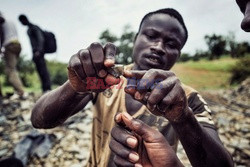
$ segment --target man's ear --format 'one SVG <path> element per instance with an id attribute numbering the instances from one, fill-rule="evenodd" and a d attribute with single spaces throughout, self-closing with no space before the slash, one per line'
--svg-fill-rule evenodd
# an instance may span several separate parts
<path id="1" fill-rule="evenodd" d="M 134 44 L 137 38 L 138 34 L 139 33 L 136 33 L 134 39 L 133 43 L 134 41 Z"/>

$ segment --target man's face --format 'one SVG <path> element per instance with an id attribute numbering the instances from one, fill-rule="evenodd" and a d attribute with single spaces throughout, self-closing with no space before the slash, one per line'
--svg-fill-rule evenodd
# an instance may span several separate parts
<path id="1" fill-rule="evenodd" d="M 133 56 L 135 63 L 135 69 L 142 70 L 148 70 L 152 68 L 168 70 L 173 66 L 179 57 L 181 49 L 184 45 L 185 35 L 184 29 L 177 19 L 166 14 L 156 14 L 150 16 L 143 21 L 142 25 L 135 42 L 133 52 Z"/>

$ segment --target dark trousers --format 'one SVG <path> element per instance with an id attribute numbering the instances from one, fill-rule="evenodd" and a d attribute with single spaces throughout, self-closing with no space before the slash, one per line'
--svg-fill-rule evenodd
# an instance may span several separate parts
<path id="1" fill-rule="evenodd" d="M 33 60 L 36 66 L 37 71 L 39 75 L 40 79 L 42 83 L 42 88 L 43 92 L 50 90 L 51 90 L 51 85 L 49 73 L 47 69 L 46 62 L 44 58 L 44 55 L 41 55 L 37 56 L 33 56 Z"/>

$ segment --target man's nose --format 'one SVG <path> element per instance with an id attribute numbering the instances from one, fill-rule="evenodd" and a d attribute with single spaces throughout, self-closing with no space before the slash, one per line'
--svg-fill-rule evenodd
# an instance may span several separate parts
<path id="1" fill-rule="evenodd" d="M 165 49 L 163 41 L 159 41 L 155 42 L 151 47 L 151 50 L 156 52 L 156 53 L 161 55 L 165 54 Z"/>

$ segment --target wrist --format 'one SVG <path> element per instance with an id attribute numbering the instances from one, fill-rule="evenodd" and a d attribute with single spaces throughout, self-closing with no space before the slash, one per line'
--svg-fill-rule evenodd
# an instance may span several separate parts
<path id="1" fill-rule="evenodd" d="M 78 96 L 83 96 L 90 95 L 91 94 L 94 98 L 96 94 L 94 92 L 90 91 L 78 91 L 75 89 L 74 88 L 74 87 L 68 79 L 67 83 L 72 92 Z"/>
<path id="2" fill-rule="evenodd" d="M 168 121 L 170 121 L 170 123 L 175 124 L 182 124 L 187 122 L 194 117 L 194 115 L 191 108 L 189 107 L 188 107 L 182 111 L 180 115 L 176 118 Z"/>

